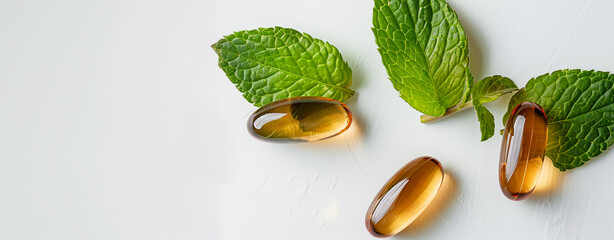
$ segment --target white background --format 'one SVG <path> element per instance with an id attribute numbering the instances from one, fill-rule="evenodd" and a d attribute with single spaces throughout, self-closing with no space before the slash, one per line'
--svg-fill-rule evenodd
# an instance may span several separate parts
<path id="1" fill-rule="evenodd" d="M 394 239 L 608 239 L 614 234 L 614 175 L 614 156 L 611 149 L 582 167 L 562 174 L 546 165 L 550 176 L 530 198 L 521 202 L 508 201 L 500 191 L 497 180 L 500 134 L 485 142 L 479 142 L 479 125 L 472 109 L 437 123 L 423 125 L 418 122 L 419 114 L 399 97 L 386 75 L 371 32 L 372 0 L 309 0 L 89 1 L 1 0 L 0 13 L 0 239 L 371 239 L 363 224 L 367 206 L 384 182 L 410 159 L 428 154 L 440 159 L 447 174 L 443 189 L 425 215 Z M 217 57 L 209 46 L 231 31 L 278 25 L 297 29 L 336 45 L 353 70 L 356 95 L 346 102 L 356 116 L 351 132 L 327 141 L 303 144 L 272 144 L 255 140 L 246 132 L 246 119 L 256 108 L 247 103 L 217 66 Z M 506 1 L 449 0 L 465 27 L 470 43 L 471 70 L 476 79 L 495 74 L 509 76 L 521 87 L 532 77 L 566 67 L 614 71 L 614 1 L 585 0 Z M 498 130 L 509 96 L 486 106 L 494 113 Z"/>

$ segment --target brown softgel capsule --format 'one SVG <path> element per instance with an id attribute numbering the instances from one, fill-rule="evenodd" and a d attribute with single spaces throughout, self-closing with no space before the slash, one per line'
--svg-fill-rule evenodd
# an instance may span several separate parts
<path id="1" fill-rule="evenodd" d="M 499 173 L 499 178 L 500 186 L 505 196 L 512 200 L 522 200 L 529 196 L 535 188 L 539 179 L 543 165 L 547 140 L 547 121 L 546 116 L 543 110 L 538 104 L 530 102 L 525 102 L 518 105 L 511 113 L 504 130 L 500 156 Z"/>
<path id="2" fill-rule="evenodd" d="M 413 222 L 427 207 L 435 197 L 439 190 L 443 182 L 444 174 L 441 164 L 434 158 L 425 156 L 414 159 L 407 164 L 392 176 L 375 197 L 368 210 L 366 217 L 366 226 L 368 231 L 375 237 L 388 237 L 397 234 Z"/>
<path id="3" fill-rule="evenodd" d="M 260 140 L 279 142 L 304 141 L 316 141 L 332 137 L 340 134 L 350 127 L 352 120 L 352 115 L 348 107 L 344 104 L 340 102 L 329 98 L 317 97 L 295 97 L 274 102 L 262 107 L 252 114 L 248 121 L 248 132 Z"/>

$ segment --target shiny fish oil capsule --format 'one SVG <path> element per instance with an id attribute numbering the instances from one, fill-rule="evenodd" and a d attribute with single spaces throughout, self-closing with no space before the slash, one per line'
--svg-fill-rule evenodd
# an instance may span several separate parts
<path id="1" fill-rule="evenodd" d="M 530 102 L 525 102 L 518 105 L 511 113 L 505 127 L 501 149 L 499 169 L 499 178 L 500 186 L 505 196 L 512 200 L 522 200 L 532 193 L 536 186 L 542 169 L 547 141 L 547 121 L 546 116 L 543 110 L 538 104 Z"/>
<path id="2" fill-rule="evenodd" d="M 365 221 L 367 229 L 373 236 L 382 238 L 391 236 L 397 234 L 413 222 L 427 207 L 437 194 L 443 182 L 444 174 L 441 164 L 434 158 L 425 156 L 414 159 L 408 163 L 392 176 L 375 197 L 368 210 Z"/>
<path id="3" fill-rule="evenodd" d="M 332 137 L 340 134 L 347 130 L 351 124 L 352 120 L 352 115 L 348 107 L 344 104 L 340 102 L 329 98 L 317 97 L 295 97 L 274 102 L 262 107 L 252 114 L 248 121 L 248 130 L 250 134 L 259 139 L 267 141 L 281 142 L 304 141 L 316 141 Z"/>

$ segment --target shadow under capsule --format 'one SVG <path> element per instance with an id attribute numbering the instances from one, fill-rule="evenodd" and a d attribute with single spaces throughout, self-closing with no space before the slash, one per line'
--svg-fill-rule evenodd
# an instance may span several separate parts
<path id="1" fill-rule="evenodd" d="M 557 195 L 560 191 L 562 187 L 565 177 L 565 173 L 558 170 L 553 164 L 550 158 L 545 157 L 541 173 L 536 186 L 532 194 L 526 199 L 529 201 L 538 201 L 550 199 Z"/>
<path id="2" fill-rule="evenodd" d="M 365 129 L 369 129 L 367 124 L 366 119 L 364 116 L 363 111 L 358 111 L 358 102 L 359 94 L 360 93 L 356 92 L 353 97 L 352 97 L 345 102 L 348 107 L 352 113 L 353 119 L 352 125 L 357 125 L 357 132 L 354 132 L 359 134 L 358 136 L 354 135 L 355 139 L 367 137 L 369 137 L 365 135 L 369 132 L 362 131 Z"/>
<path id="3" fill-rule="evenodd" d="M 446 210 L 452 200 L 456 196 L 458 191 L 458 187 L 454 175 L 448 172 L 445 172 L 443 182 L 439 191 L 435 197 L 425 210 L 406 228 L 395 236 L 404 237 L 413 236 L 431 226 Z"/>

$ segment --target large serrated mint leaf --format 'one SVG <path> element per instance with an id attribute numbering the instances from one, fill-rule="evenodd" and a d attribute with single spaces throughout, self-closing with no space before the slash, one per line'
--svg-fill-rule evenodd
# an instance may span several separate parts
<path id="1" fill-rule="evenodd" d="M 248 101 L 259 107 L 275 101 L 291 97 L 304 96 L 317 96 L 326 97 L 341 101 L 345 101 L 353 95 L 354 91 L 349 88 L 351 84 L 352 72 L 349 66 L 343 59 L 337 48 L 328 43 L 292 29 L 279 27 L 273 28 L 262 28 L 246 31 L 239 31 L 227 36 L 211 46 L 219 56 L 219 65 L 231 81 Z"/>
<path id="2" fill-rule="evenodd" d="M 530 80 L 525 87 L 524 91 L 517 93 L 510 105 L 525 101 L 535 102 L 543 108 L 548 119 L 548 139 L 546 155 L 552 159 L 554 166 L 563 171 L 583 165 L 591 158 L 599 155 L 614 142 L 614 75 L 607 72 L 574 70 L 559 70 L 550 74 L 546 74 Z"/>
<path id="3" fill-rule="evenodd" d="M 395 89 L 400 92 L 400 96 L 414 108 L 422 113 L 436 117 L 444 114 L 446 109 L 460 103 L 463 99 L 472 83 L 468 73 L 468 47 L 466 36 L 459 20 L 454 12 L 444 0 L 376 0 L 373 12 L 373 30 L 380 54 L 390 79 Z"/>
<path id="4" fill-rule="evenodd" d="M 514 82 L 510 79 L 499 75 L 488 77 L 476 82 L 472 89 L 473 104 L 480 124 L 481 136 L 481 141 L 485 141 L 494 135 L 494 129 L 495 125 L 494 121 L 494 117 L 483 104 L 484 103 L 491 102 L 508 93 L 518 90 L 518 89 Z"/>

